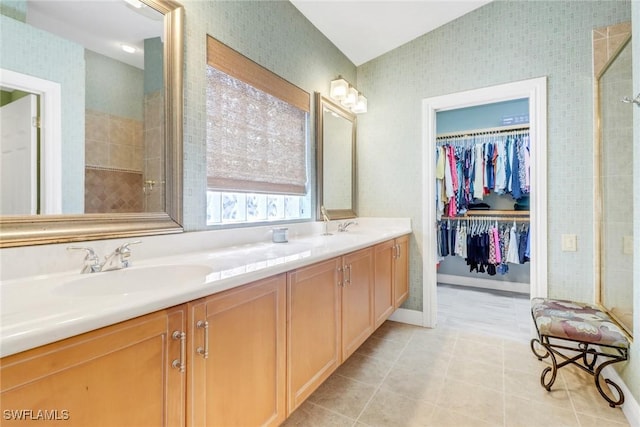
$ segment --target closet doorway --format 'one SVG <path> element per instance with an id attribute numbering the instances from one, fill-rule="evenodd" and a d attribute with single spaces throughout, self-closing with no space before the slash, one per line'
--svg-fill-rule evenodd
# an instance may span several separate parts
<path id="1" fill-rule="evenodd" d="M 436 114 L 441 112 L 522 99 L 528 100 L 529 108 L 529 132 L 532 143 L 530 147 L 530 157 L 531 161 L 530 174 L 531 186 L 533 190 L 530 199 L 530 216 L 531 238 L 530 250 L 532 262 L 530 268 L 530 297 L 547 296 L 547 236 L 546 157 L 547 134 L 546 119 L 546 77 L 500 85 L 424 99 L 422 109 L 423 129 L 423 222 L 425 229 L 423 236 L 423 326 L 436 327 L 438 306 L 437 283 L 437 228 L 436 201 L 433 193 L 434 189 L 436 161 Z"/>

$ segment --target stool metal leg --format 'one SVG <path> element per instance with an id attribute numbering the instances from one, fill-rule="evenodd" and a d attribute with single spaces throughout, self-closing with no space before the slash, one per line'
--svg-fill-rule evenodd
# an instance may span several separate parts
<path id="1" fill-rule="evenodd" d="M 622 390 L 619 385 L 607 378 L 601 377 L 602 369 L 608 365 L 621 361 L 616 359 L 614 359 L 602 363 L 597 367 L 594 373 L 594 379 L 596 387 L 601 396 L 606 400 L 611 408 L 615 408 L 615 407 L 624 403 L 624 394 Z M 600 378 L 604 379 L 604 382 L 615 389 L 618 396 L 617 400 L 614 400 L 608 396 L 608 394 L 602 389 Z"/>

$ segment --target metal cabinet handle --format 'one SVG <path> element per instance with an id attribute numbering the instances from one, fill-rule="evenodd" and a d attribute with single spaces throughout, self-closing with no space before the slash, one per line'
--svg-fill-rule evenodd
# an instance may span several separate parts
<path id="1" fill-rule="evenodd" d="M 343 270 L 342 266 L 339 266 L 337 269 L 338 272 L 340 273 L 339 278 L 343 279 L 341 280 L 339 279 L 337 284 L 339 285 L 337 286 L 343 286 L 343 282 L 344 278 Z"/>
<path id="2" fill-rule="evenodd" d="M 204 348 L 199 346 L 196 350 L 197 353 L 201 355 L 204 359 L 208 359 L 209 345 L 209 341 L 208 328 L 209 326 L 208 321 L 201 320 L 196 323 L 196 327 L 204 330 Z"/>
<path id="3" fill-rule="evenodd" d="M 175 340 L 180 340 L 180 355 L 179 359 L 172 360 L 172 367 L 178 369 L 181 373 L 185 371 L 185 365 L 184 360 L 185 362 L 186 344 L 186 333 L 179 331 L 174 331 L 171 337 Z"/>
<path id="4" fill-rule="evenodd" d="M 350 263 L 349 265 L 345 267 L 348 271 L 348 279 L 345 281 L 349 284 L 351 284 L 351 276 L 352 266 Z"/>
<path id="5" fill-rule="evenodd" d="M 397 244 L 395 245 L 396 249 L 396 258 L 400 258 L 401 254 L 401 246 Z"/>

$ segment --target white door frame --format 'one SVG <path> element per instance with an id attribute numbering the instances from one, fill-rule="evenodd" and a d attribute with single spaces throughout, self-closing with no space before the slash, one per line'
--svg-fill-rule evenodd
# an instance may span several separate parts
<path id="1" fill-rule="evenodd" d="M 0 68 L 0 82 L 1 86 L 32 93 L 40 96 L 40 135 L 41 159 L 40 182 L 41 194 L 40 198 L 41 214 L 62 214 L 61 161 L 61 145 L 62 141 L 61 134 L 61 88 L 59 83 Z"/>
<path id="2" fill-rule="evenodd" d="M 530 148 L 531 164 L 530 171 L 533 190 L 530 199 L 530 222 L 533 233 L 531 237 L 531 297 L 547 297 L 547 110 L 547 77 L 538 78 L 423 99 L 422 106 L 423 134 L 423 211 L 422 215 L 424 232 L 423 237 L 423 326 L 435 327 L 437 323 L 436 222 L 436 210 L 434 193 L 435 177 L 436 112 L 518 99 L 528 98 L 530 113 L 530 136 L 532 143 Z"/>

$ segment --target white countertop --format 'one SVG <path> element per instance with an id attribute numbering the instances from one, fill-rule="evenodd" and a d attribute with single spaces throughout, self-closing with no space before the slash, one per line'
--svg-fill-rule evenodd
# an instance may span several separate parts
<path id="1" fill-rule="evenodd" d="M 125 270 L 80 275 L 79 270 L 24 277 L 0 281 L 0 356 L 5 356 L 190 301 L 258 280 L 341 255 L 397 237 L 411 233 L 410 219 L 362 221 L 343 234 L 332 230 L 330 237 L 316 233 L 307 235 L 296 233 L 287 243 L 257 242 L 206 249 L 199 248 L 178 254 L 136 260 L 136 247 L 132 247 L 133 266 Z M 89 276 L 93 279 L 121 281 L 123 274 L 135 273 L 138 280 L 155 266 L 168 266 L 194 265 L 203 267 L 207 274 L 186 284 L 177 277 L 175 285 L 155 287 L 149 285 L 130 293 L 126 291 L 113 294 L 94 295 L 89 288 L 87 292 L 69 293 L 66 285 Z M 189 233 L 184 233 L 175 238 L 184 240 Z M 164 243 L 171 242 L 171 237 L 164 237 Z M 170 267 L 161 271 L 172 271 Z"/>

